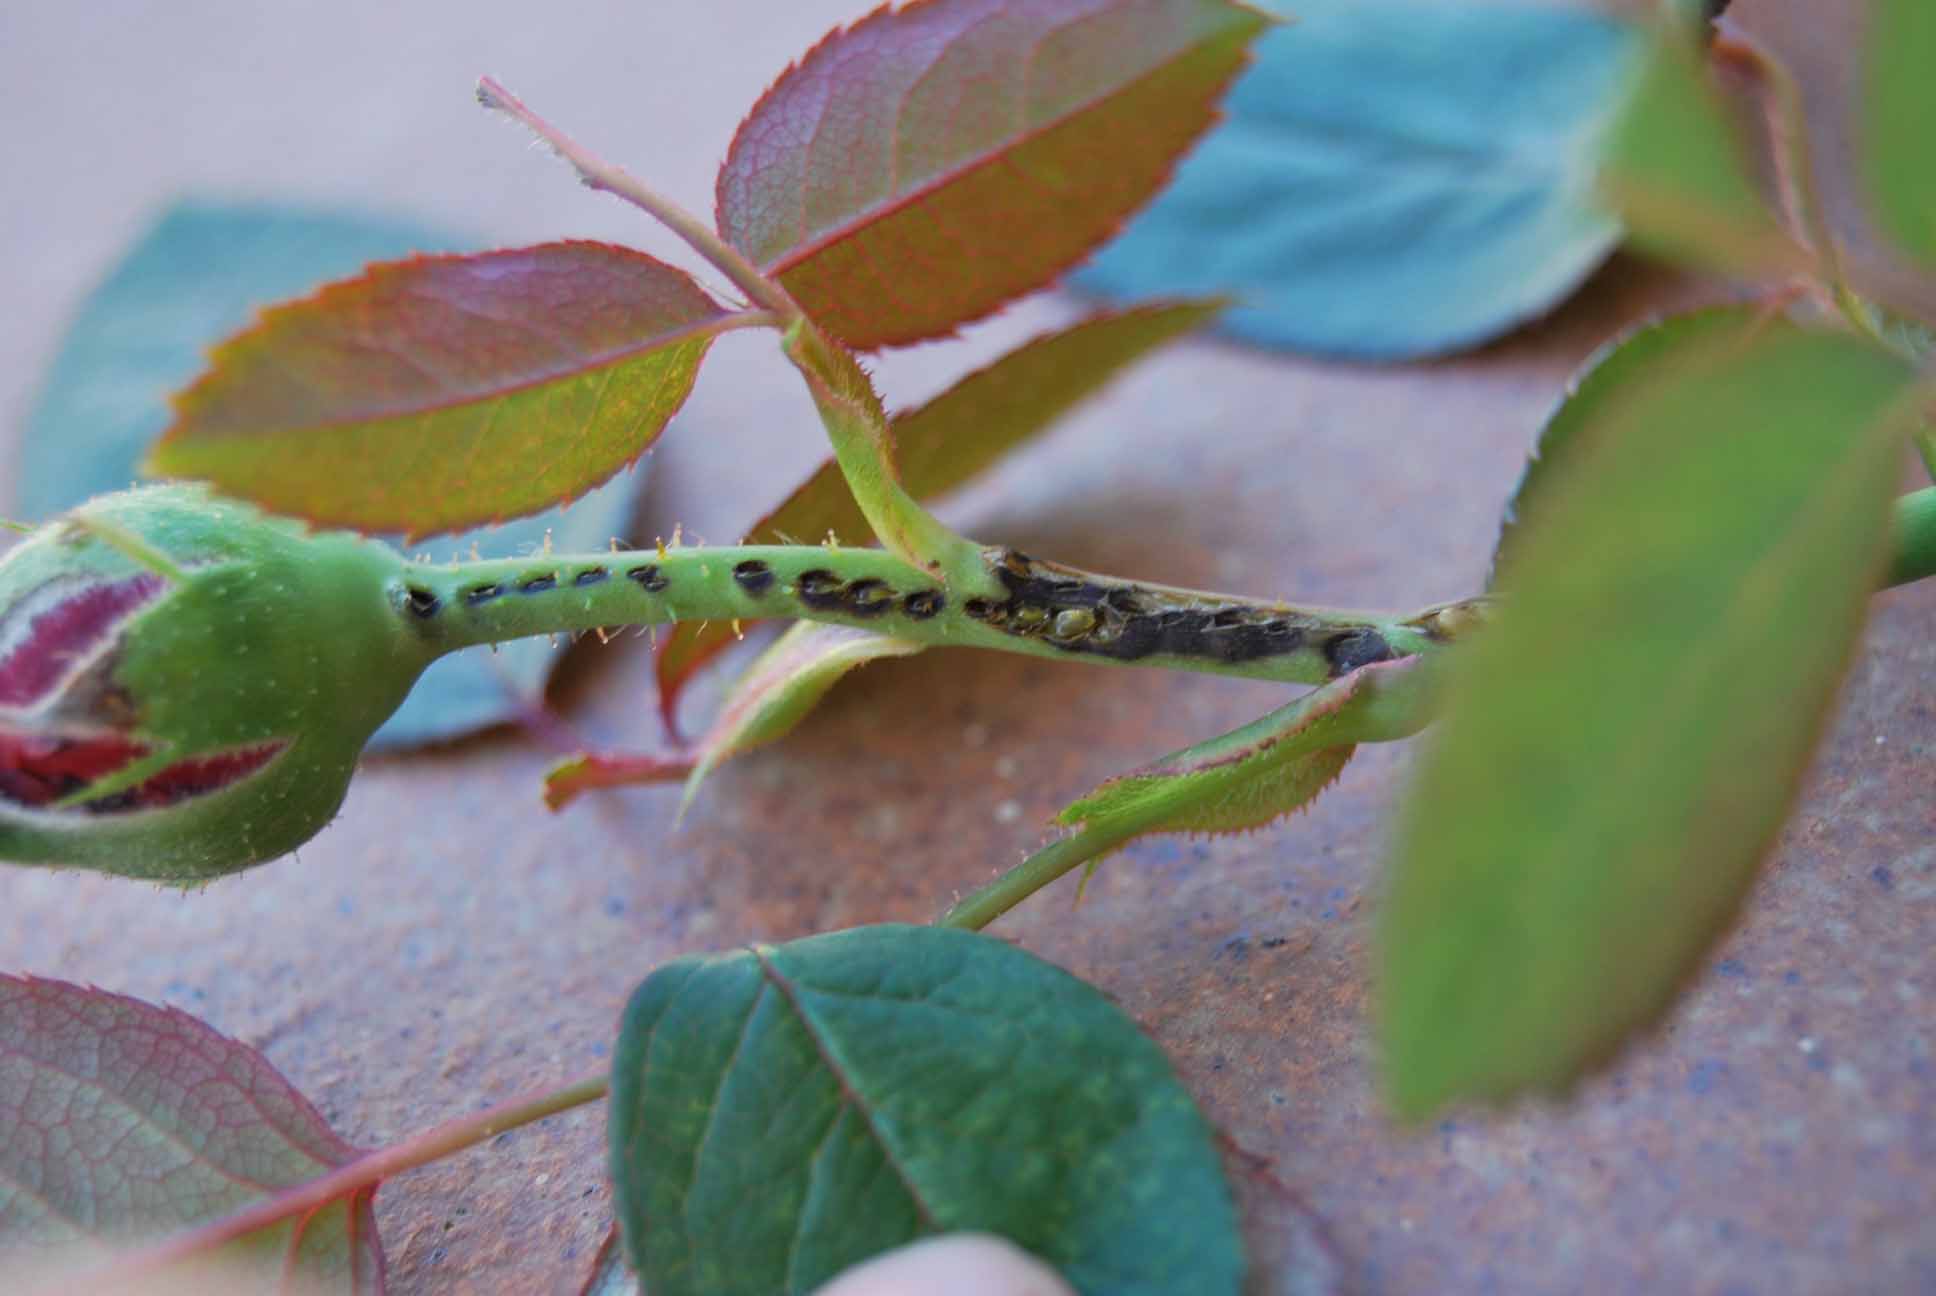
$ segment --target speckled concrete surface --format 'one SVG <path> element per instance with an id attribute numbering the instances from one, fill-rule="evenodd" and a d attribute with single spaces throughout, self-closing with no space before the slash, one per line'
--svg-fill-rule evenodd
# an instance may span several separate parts
<path id="1" fill-rule="evenodd" d="M 1935 988 L 1926 948 L 1935 913 L 1936 588 L 1881 596 L 1832 738 L 1743 922 L 1667 1029 L 1562 1109 L 1460 1117 L 1413 1135 L 1386 1126 L 1373 1099 L 1365 959 L 1382 839 L 1407 752 L 1370 751 L 1308 815 L 1241 840 L 1143 843 L 1103 869 L 1081 909 L 1062 886 L 997 929 L 1102 986 L 1155 1035 L 1254 1170 L 1240 1175 L 1260 1253 L 1296 1257 L 1359 1292 L 1910 1292 L 1936 1289 Z M 536 796 L 547 753 L 508 735 L 368 767 L 337 824 L 295 858 L 186 896 L 108 879 L 0 872 L 0 968 L 66 977 L 181 1006 L 264 1050 L 351 1140 L 372 1144 L 598 1064 L 629 986 L 676 953 L 884 919 L 918 920 L 1030 849 L 1059 805 L 1113 771 L 1246 719 L 1279 696 L 1263 686 L 955 653 L 869 667 L 795 739 L 728 768 L 676 831 L 672 790 L 601 796 L 549 817 Z M 296 197 L 404 212 L 507 243 L 573 235 L 672 245 L 471 106 L 471 80 L 491 71 L 553 118 L 698 208 L 739 114 L 783 63 L 859 2 L 520 7 L 495 0 L 244 4 L 15 1 L 0 7 L 0 95 L 8 200 L 0 206 L 0 416 L 13 431 L 68 312 L 153 211 L 175 193 Z M 1464 360 L 1390 371 L 1287 362 L 1208 342 L 1157 359 L 951 511 L 970 533 L 1112 572 L 1333 603 L 1407 606 L 1470 592 L 1482 573 L 1495 515 L 1539 418 L 1571 367 L 1618 324 L 1702 287 L 1619 263 L 1551 323 Z M 393 1183 L 378 1202 L 397 1292 L 573 1292 L 608 1220 L 599 1111 L 579 1111 Z M 726 338 L 656 460 L 646 528 L 728 538 L 822 453 L 798 385 L 760 339 Z M 632 644 L 581 658 L 562 695 L 574 722 L 607 742 L 652 738 L 650 663 Z M 1736 11 L 1782 41 L 1818 98 L 1834 99 L 1853 6 L 1743 0 Z M 880 373 L 891 398 L 907 401 L 1073 308 L 1051 299 L 1015 310 L 963 342 L 890 357 Z M 1830 120 L 1821 141 L 1840 160 L 1846 135 Z"/>

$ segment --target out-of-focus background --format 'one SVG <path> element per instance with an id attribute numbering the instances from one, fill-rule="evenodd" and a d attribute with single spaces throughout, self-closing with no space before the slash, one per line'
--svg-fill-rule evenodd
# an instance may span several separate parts
<path id="1" fill-rule="evenodd" d="M 1665 1031 L 1559 1109 L 1461 1115 L 1419 1132 L 1395 1132 L 1378 1112 L 1369 1047 L 1366 944 L 1403 749 L 1366 751 L 1311 813 L 1241 840 L 1144 842 L 1105 865 L 1079 908 L 1064 884 L 994 928 L 1101 986 L 1157 1038 L 1230 1143 L 1260 1270 L 1255 1290 L 1901 1292 L 1936 1289 L 1936 1072 L 1927 934 L 1936 915 L 1936 804 L 1929 781 L 1936 590 L 1883 595 L 1808 794 L 1741 926 Z M 1261 685 L 940 652 L 862 671 L 794 738 L 716 774 L 678 829 L 672 788 L 595 796 L 553 817 L 537 797 L 547 751 L 513 734 L 370 764 L 336 825 L 294 858 L 186 894 L 104 878 L 0 871 L 0 970 L 66 978 L 181 1007 L 266 1053 L 349 1140 L 370 1145 L 598 1065 L 631 985 L 672 955 L 880 920 L 923 920 L 1039 843 L 1052 813 L 1105 776 L 1248 719 L 1282 695 Z M 486 245 L 583 236 L 624 241 L 690 264 L 670 239 L 474 106 L 472 84 L 488 71 L 577 137 L 702 213 L 735 122 L 788 60 L 867 5 L 857 0 L 527 6 L 480 0 L 238 3 L 12 0 L 1 6 L 0 464 L 5 464 L 67 319 L 114 261 L 176 197 L 293 201 L 421 221 Z M 1471 593 L 1482 579 L 1498 511 L 1539 422 L 1574 367 L 1618 326 L 1712 288 L 1622 258 L 1548 322 L 1458 360 L 1387 369 L 1318 364 L 1204 340 L 1170 350 L 958 501 L 949 514 L 973 535 L 1124 575 L 1335 604 L 1406 607 Z M 574 1292 L 610 1219 L 600 1110 L 590 1108 L 396 1181 L 378 1199 L 396 1292 Z M 823 444 L 797 382 L 761 336 L 725 337 L 652 463 L 640 530 L 727 541 L 820 459 Z M 1832 172 L 1847 155 L 1837 114 L 1858 5 L 1742 0 L 1735 13 L 1790 57 L 1811 93 Z M 657 742 L 649 659 L 641 642 L 579 655 L 556 697 L 575 726 L 609 744 Z M 877 367 L 890 404 L 906 403 L 1076 308 L 1049 297 L 1013 309 L 960 342 L 889 355 Z"/>

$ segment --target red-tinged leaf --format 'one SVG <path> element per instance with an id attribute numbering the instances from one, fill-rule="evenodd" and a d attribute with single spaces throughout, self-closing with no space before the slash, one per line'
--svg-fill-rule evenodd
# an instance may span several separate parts
<path id="1" fill-rule="evenodd" d="M 791 731 L 843 676 L 865 663 L 887 657 L 910 656 L 922 651 L 925 645 L 857 628 L 802 622 L 790 627 L 756 660 L 734 686 L 719 717 L 697 745 L 690 764 L 650 757 L 578 756 L 547 773 L 545 797 L 554 810 L 589 788 L 669 781 L 683 773 L 687 782 L 683 802 L 689 802 L 706 776 L 722 761 L 756 746 L 775 741 Z"/>
<path id="2" fill-rule="evenodd" d="M 1269 19 L 1226 0 L 921 0 L 900 9 L 886 8 L 830 36 L 781 77 L 742 124 L 717 181 L 717 215 L 720 232 L 787 288 L 820 326 L 860 350 L 941 336 L 1054 279 L 1113 233 L 1163 183 L 1176 159 L 1214 119 L 1216 103 Z"/>
<path id="3" fill-rule="evenodd" d="M 923 503 L 957 489 L 1048 428 L 1152 350 L 1207 324 L 1224 306 L 1220 301 L 1199 301 L 1150 305 L 1118 312 L 1098 312 L 1066 330 L 1040 335 L 963 379 L 923 406 L 894 416 L 890 425 L 903 488 Z M 843 543 L 866 543 L 873 535 L 835 461 L 831 458 L 747 533 L 746 543 L 814 543 L 830 534 Z M 662 713 L 670 729 L 679 693 L 691 676 L 734 640 L 729 625 L 678 624 L 663 643 L 656 661 Z"/>
<path id="4" fill-rule="evenodd" d="M 545 775 L 543 794 L 547 807 L 554 811 L 561 810 L 582 794 L 595 790 L 683 781 L 694 772 L 694 757 L 602 752 L 580 752 L 557 763 Z"/>
<path id="5" fill-rule="evenodd" d="M 0 1273 L 39 1269 L 134 1246 L 235 1211 L 340 1166 L 357 1154 L 261 1056 L 178 1011 L 56 981 L 0 977 Z M 294 1277 L 309 1291 L 381 1293 L 384 1261 L 371 1210 L 373 1187 L 298 1220 L 241 1238 L 210 1259 L 253 1272 L 258 1282 Z"/>
<path id="6" fill-rule="evenodd" d="M 378 265 L 305 299 L 269 309 L 256 325 L 215 349 L 210 370 L 177 399 L 177 419 L 152 451 L 147 468 L 161 474 L 204 478 L 277 512 L 321 523 L 422 535 L 477 525 L 569 502 L 615 474 L 645 451 L 684 401 L 712 338 L 731 318 L 687 274 L 636 251 L 591 242 L 565 242 L 465 256 L 424 257 Z"/>

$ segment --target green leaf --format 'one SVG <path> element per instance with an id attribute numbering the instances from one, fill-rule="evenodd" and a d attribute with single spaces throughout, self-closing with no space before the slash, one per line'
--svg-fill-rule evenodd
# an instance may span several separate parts
<path id="1" fill-rule="evenodd" d="M 1925 0 L 1873 0 L 1868 7 L 1861 148 L 1868 189 L 1883 227 L 1909 252 L 1936 269 L 1936 141 L 1931 138 L 1932 123 L 1936 123 L 1936 6 Z"/>
<path id="2" fill-rule="evenodd" d="M 372 266 L 363 274 L 265 312 L 254 326 L 214 349 L 209 370 L 177 398 L 177 419 L 152 450 L 147 468 L 162 474 L 202 478 L 271 510 L 323 524 L 420 536 L 470 527 L 571 502 L 643 454 L 684 401 L 711 340 L 729 316 L 684 272 L 630 249 L 589 242 L 566 242 L 462 256 L 424 257 Z"/>
<path id="3" fill-rule="evenodd" d="M 1113 779 L 1061 812 L 1058 823 L 1079 827 L 1098 845 L 1113 850 L 1140 836 L 1158 832 L 1241 832 L 1261 827 L 1308 804 L 1339 775 L 1360 742 L 1393 740 L 1414 733 L 1429 720 L 1426 665 L 1416 658 L 1364 667 L 1311 691 L 1243 728 L 1174 753 L 1135 772 Z"/>
<path id="4" fill-rule="evenodd" d="M 609 1137 L 616 1202 L 628 1252 L 651 1296 L 764 1296 L 807 1292 L 857 1261 L 928 1234 L 976 1229 L 1006 1237 L 1050 1263 L 1086 1296 L 1234 1295 L 1244 1274 L 1236 1216 L 1209 1129 L 1156 1046 L 1098 992 L 1020 949 L 969 932 L 881 925 L 715 957 L 681 959 L 648 977 L 627 1006 L 614 1063 Z"/>
<path id="5" fill-rule="evenodd" d="M 1785 232 L 1761 194 L 1743 135 L 1717 91 L 1706 65 L 1705 27 L 1664 18 L 1656 27 L 1647 60 L 1625 109 L 1608 142 L 1601 180 L 1603 191 L 1627 224 L 1631 242 L 1646 251 L 1748 277 L 1778 278 L 1812 270 L 1814 257 Z"/>
<path id="6" fill-rule="evenodd" d="M 1504 602 L 1493 626 L 1454 660 L 1445 716 L 1404 808 L 1382 927 L 1383 1032 L 1389 1096 L 1398 1113 L 1415 1119 L 1456 1098 L 1502 1099 L 1565 1088 L 1661 1015 L 1733 917 L 1789 807 L 1858 632 L 1885 555 L 1909 396 L 1904 365 L 1844 335 L 1814 334 L 1772 319 L 1686 329 L 1616 390 L 1598 390 L 1567 450 L 1571 464 L 1550 482 L 1502 580 Z"/>
<path id="7" fill-rule="evenodd" d="M 1176 752 L 1151 765 L 1109 781 L 1063 811 L 1057 823 L 1080 829 L 1045 846 L 992 882 L 956 902 L 939 921 L 946 926 L 978 931 L 1037 891 L 1082 865 L 1085 883 L 1100 861 L 1138 837 L 1163 832 L 1239 832 L 1260 828 L 1307 805 L 1337 778 L 1360 742 L 1393 740 L 1413 734 L 1431 719 L 1436 666 L 1413 657 L 1361 667 L 1232 732 Z M 1436 619 L 1442 633 L 1452 632 L 1459 618 L 1448 612 Z"/>
<path id="8" fill-rule="evenodd" d="M 586 789 L 685 779 L 682 808 L 691 801 L 706 776 L 723 761 L 752 748 L 779 740 L 792 730 L 848 672 L 873 660 L 918 654 L 926 645 L 858 628 L 799 621 L 774 641 L 735 683 L 718 718 L 698 744 L 692 761 L 580 755 L 561 763 L 546 774 L 546 804 L 557 810 Z"/>
<path id="9" fill-rule="evenodd" d="M 1214 120 L 1215 104 L 1268 19 L 1227 0 L 1022 0 L 993 7 L 984 0 L 927 0 L 903 7 L 885 8 L 826 39 L 779 79 L 743 122 L 717 180 L 717 217 L 722 234 L 786 287 L 820 327 L 861 350 L 943 336 L 1051 280 L 1101 243 L 1162 184 L 1177 156 Z"/>
<path id="10" fill-rule="evenodd" d="M 26 517 L 44 520 L 95 495 L 123 488 L 136 478 L 142 452 L 168 423 L 167 394 L 196 377 L 211 346 L 247 323 L 258 304 L 302 292 L 320 281 L 354 272 L 369 260 L 455 244 L 455 239 L 404 222 L 278 205 L 239 205 L 181 202 L 166 210 L 88 298 L 66 333 L 27 424 L 12 490 L 15 505 Z M 459 653 L 433 663 L 371 744 L 377 749 L 444 740 L 514 718 L 520 697 L 537 698 L 560 651 L 551 639 L 540 637 Z M 536 548 L 548 538 L 563 550 L 596 550 L 624 532 L 641 470 L 597 488 L 571 507 L 459 534 L 446 543 L 450 550 L 507 558 Z"/>
<path id="11" fill-rule="evenodd" d="M 338 1167 L 357 1154 L 261 1056 L 177 1011 L 62 982 L 0 975 L 0 1272 L 89 1260 L 226 1215 Z M 304 1282 L 303 1292 L 381 1293 L 384 1261 L 371 1210 L 374 1187 L 299 1219 L 240 1238 L 211 1259 L 227 1262 L 275 1288 L 288 1275 Z"/>
<path id="12" fill-rule="evenodd" d="M 1225 121 L 1183 160 L 1171 185 L 1075 278 L 1079 286 L 1121 299 L 1160 293 L 1227 292 L 1241 300 L 1222 321 L 1229 333 L 1266 345 L 1360 358 L 1395 359 L 1438 353 L 1481 342 L 1545 311 L 1572 292 L 1618 242 L 1620 228 L 1593 191 L 1599 142 L 1626 93 L 1640 44 L 1631 28 L 1601 13 L 1549 5 L 1437 3 L 1432 0 L 1287 0 L 1275 5 L 1292 21 L 1258 41 L 1255 64 L 1229 94 Z"/>
<path id="13" fill-rule="evenodd" d="M 1709 308 L 1640 325 L 1604 344 L 1581 366 L 1537 435 L 1534 450 L 1505 509 L 1493 560 L 1494 581 L 1508 562 L 1531 517 L 1542 504 L 1550 483 L 1565 478 L 1565 471 L 1591 439 L 1586 433 L 1605 414 L 1606 406 L 1654 377 L 1660 367 L 1703 339 L 1735 334 L 1768 315 L 1767 309 L 1745 304 Z"/>
<path id="14" fill-rule="evenodd" d="M 896 462 L 907 493 L 925 503 L 963 485 L 1042 432 L 1152 350 L 1195 330 L 1221 310 L 1219 302 L 1178 302 L 1096 314 L 1067 329 L 1039 336 L 964 378 L 922 407 L 895 415 L 890 422 Z M 831 534 L 844 543 L 868 543 L 874 536 L 834 460 L 830 459 L 748 532 L 745 543 L 814 543 Z M 662 711 L 669 725 L 680 691 L 692 675 L 734 640 L 730 626 L 687 623 L 677 625 L 661 646 L 656 662 Z"/>

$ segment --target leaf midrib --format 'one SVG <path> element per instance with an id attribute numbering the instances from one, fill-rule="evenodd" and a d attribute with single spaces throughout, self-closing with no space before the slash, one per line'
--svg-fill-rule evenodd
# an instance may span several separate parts
<path id="1" fill-rule="evenodd" d="M 164 446 L 184 439 L 251 439 L 294 432 L 315 433 L 364 430 L 375 424 L 439 415 L 510 399 L 561 382 L 577 379 L 602 370 L 610 371 L 630 362 L 650 357 L 651 352 L 664 351 L 717 336 L 729 314 L 723 310 L 709 318 L 656 334 L 645 340 L 602 351 L 567 367 L 559 366 L 527 378 L 470 393 L 428 401 L 376 408 L 326 419 L 280 422 L 265 430 L 259 422 L 213 428 L 195 425 L 207 416 L 204 411 L 184 412 L 167 434 Z"/>
<path id="2" fill-rule="evenodd" d="M 1177 64 L 1236 32 L 1234 25 L 1200 36 L 1148 70 L 1099 95 L 1092 96 L 1005 139 L 1001 146 L 972 154 L 901 194 L 890 191 L 890 196 L 858 210 L 847 218 L 768 261 L 762 268 L 767 274 L 777 277 L 785 275 L 836 244 L 863 234 L 866 230 L 919 203 L 976 172 L 1013 159 L 1014 155 L 1051 133 L 1085 115 L 1098 111 L 1155 78 L 1173 71 Z M 1071 23 L 1065 23 L 1047 32 L 1034 46 L 1038 47 Z M 903 112 L 897 106 L 893 130 L 898 136 Z M 816 121 L 816 136 L 821 122 Z"/>
<path id="3" fill-rule="evenodd" d="M 840 1088 L 843 1105 L 852 1107 L 908 1196 L 924 1228 L 931 1233 L 941 1230 L 935 1210 L 916 1183 L 891 1142 L 877 1124 L 872 1110 L 802 1001 L 797 988 L 770 960 L 770 947 L 754 946 L 750 949 L 759 964 L 763 979 L 779 993 L 799 1021 L 823 1066 Z"/>

